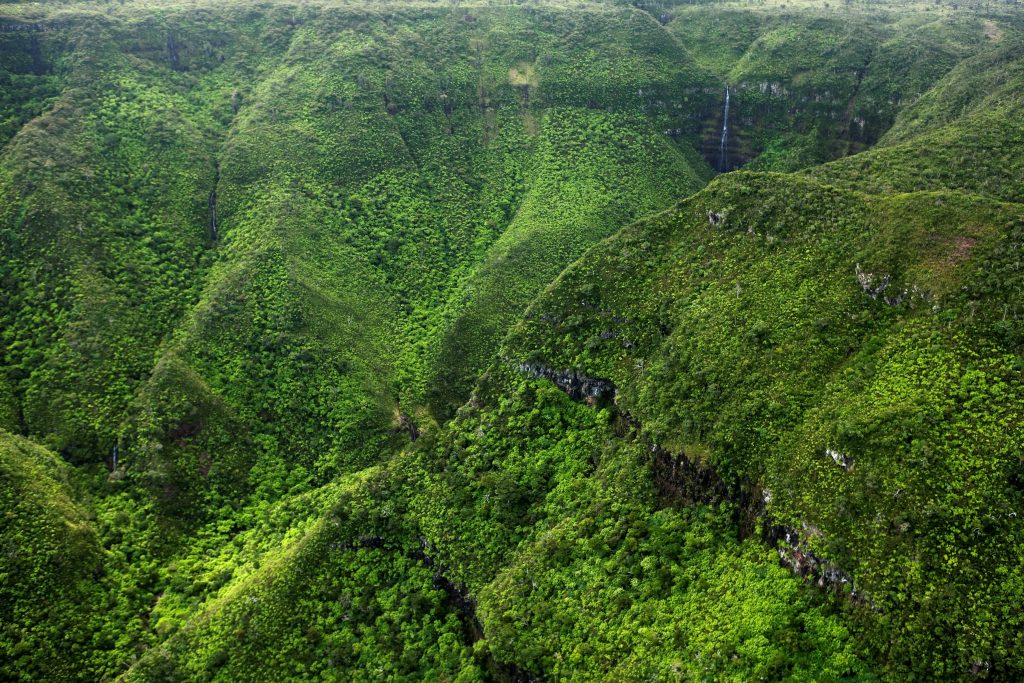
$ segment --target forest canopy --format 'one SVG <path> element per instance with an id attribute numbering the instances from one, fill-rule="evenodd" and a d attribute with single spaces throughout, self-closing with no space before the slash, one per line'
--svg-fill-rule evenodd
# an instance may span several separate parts
<path id="1" fill-rule="evenodd" d="M 489 0 L 68 2 L 0 3 L 0 681 L 857 681 L 1020 680 L 1024 673 L 1024 288 L 1024 16 L 1018 2 Z"/>

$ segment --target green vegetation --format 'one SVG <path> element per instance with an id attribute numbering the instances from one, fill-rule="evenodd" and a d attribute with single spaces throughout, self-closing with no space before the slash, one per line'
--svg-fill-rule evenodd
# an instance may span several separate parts
<path id="1" fill-rule="evenodd" d="M 989 276 L 1017 266 L 1022 215 L 1017 207 L 948 192 L 875 197 L 839 190 L 789 176 L 740 173 L 724 177 L 674 211 L 621 232 L 564 273 L 555 289 L 536 303 L 509 345 L 516 357 L 615 381 L 617 408 L 628 413 L 650 441 L 712 469 L 754 500 L 765 500 L 772 520 L 798 530 L 804 546 L 848 573 L 875 611 L 850 607 L 875 658 L 896 676 L 951 677 L 979 662 L 998 660 L 1013 668 L 1020 623 L 1005 610 L 1020 591 L 1021 532 L 1015 518 L 1021 501 L 1020 477 L 1020 336 L 1011 303 L 1021 296 L 1004 290 L 1014 279 Z M 942 633 L 953 634 L 959 651 L 950 651 Z M 1002 293 L 978 296 L 992 285 Z"/>
<path id="2" fill-rule="evenodd" d="M 0 432 L 0 493 L 4 514 L 3 530 L 0 534 L 4 555 L 0 600 L 2 623 L 2 672 L 5 678 L 16 678 L 21 671 L 32 671 L 46 677 L 65 678 L 73 676 L 75 660 L 89 661 L 89 622 L 99 606 L 92 581 L 100 568 L 100 550 L 96 532 L 90 525 L 87 512 L 75 499 L 73 470 L 57 456 L 26 440 Z"/>
<path id="3" fill-rule="evenodd" d="M 1024 673 L 1024 450 L 1024 208 L 1024 17 L 1013 4 L 759 2 L 273 2 L 8 3 L 0 7 L 0 679 L 25 681 L 544 680 L 1018 680 Z"/>

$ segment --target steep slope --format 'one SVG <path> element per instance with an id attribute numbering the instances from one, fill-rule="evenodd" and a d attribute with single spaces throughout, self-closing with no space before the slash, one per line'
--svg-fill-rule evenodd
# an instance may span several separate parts
<path id="1" fill-rule="evenodd" d="M 412 513 L 440 570 L 473 597 L 489 654 L 499 662 L 513 664 L 539 680 L 674 680 L 711 675 L 730 680 L 801 678 L 816 680 L 871 673 L 850 633 L 820 596 L 789 578 L 772 551 L 753 538 L 738 540 L 732 523 L 736 508 L 710 487 L 693 486 L 688 495 L 671 493 L 650 476 L 650 449 L 612 410 L 600 407 L 600 382 L 590 383 L 598 408 L 575 402 L 547 379 L 536 379 L 505 363 L 490 370 L 470 402 L 433 444 L 396 466 L 412 504 Z"/>
<path id="2" fill-rule="evenodd" d="M 535 69 L 544 85 L 519 84 L 506 66 L 503 83 L 494 76 L 495 64 L 518 64 L 499 42 L 472 44 L 486 16 L 467 28 L 446 13 L 420 13 L 409 20 L 432 47 L 391 40 L 380 16 L 329 12 L 296 30 L 280 65 L 247 97 L 220 159 L 217 195 L 223 260 L 213 272 L 193 320 L 168 353 L 180 356 L 233 411 L 205 418 L 164 417 L 151 433 L 162 446 L 199 451 L 178 466 L 195 474 L 218 449 L 192 444 L 211 428 L 237 433 L 239 429 L 215 426 L 221 417 L 236 415 L 252 442 L 236 442 L 234 451 L 248 451 L 259 472 L 258 485 L 270 491 L 277 472 L 322 483 L 335 474 L 369 465 L 388 451 L 393 432 L 416 432 L 426 386 L 442 387 L 442 399 L 461 401 L 460 389 L 486 361 L 488 349 L 540 288 L 587 246 L 645 210 L 659 208 L 700 185 L 697 156 L 684 157 L 659 135 L 646 115 L 616 87 L 603 93 L 621 113 L 587 112 L 582 105 L 602 92 L 560 90 L 557 62 Z M 536 23 L 560 32 L 574 29 L 555 14 Z M 500 12 L 490 22 L 519 22 L 517 13 Z M 596 16 L 614 31 L 618 20 Z M 584 218 L 601 213 L 601 222 L 590 225 Z"/>
<path id="3" fill-rule="evenodd" d="M 0 431 L 0 500 L 3 523 L 0 527 L 0 627 L 0 673 L 5 679 L 16 680 L 26 671 L 35 671 L 52 680 L 74 677 L 76 668 L 89 659 L 94 633 L 92 629 L 93 621 L 104 606 L 103 597 L 93 580 L 102 572 L 101 553 L 97 536 L 88 520 L 88 513 L 76 496 L 74 470 L 57 456 L 25 439 Z"/>
<path id="4" fill-rule="evenodd" d="M 979 668 L 1012 678 L 1022 665 L 1015 654 L 1019 625 L 1007 610 L 1021 592 L 1020 457 L 1020 323 L 1013 304 L 1019 297 L 1019 278 L 1012 275 L 1021 245 L 1021 213 L 1018 207 L 950 193 L 924 193 L 883 199 L 837 190 L 791 176 L 732 174 L 673 210 L 622 232 L 576 262 L 535 306 L 505 347 L 500 378 L 518 368 L 599 400 L 614 400 L 614 411 L 629 418 L 657 454 L 665 450 L 707 480 L 721 478 L 728 497 L 743 508 L 737 520 L 767 514 L 765 524 L 784 526 L 782 556 L 844 592 L 856 587 L 848 615 L 892 675 L 958 677 Z M 499 382 L 486 395 L 515 391 Z M 508 449 L 516 450 L 515 430 L 507 430 Z"/>
<path id="5" fill-rule="evenodd" d="M 599 25 L 606 36 L 652 30 L 657 40 L 594 59 L 590 42 L 568 47 L 584 21 L 554 10 L 528 19 L 517 10 L 469 13 L 417 10 L 397 18 L 382 12 L 279 8 L 256 13 L 231 7 L 218 17 L 201 8 L 149 16 L 54 22 L 52 32 L 79 36 L 59 104 L 21 131 L 5 149 L 6 375 L 19 427 L 77 459 L 94 461 L 119 449 L 121 461 L 177 512 L 198 508 L 196 495 L 237 495 L 249 467 L 325 481 L 334 474 L 374 462 L 400 426 L 416 430 L 417 413 L 438 365 L 459 383 L 445 390 L 444 401 L 456 401 L 507 323 L 539 289 L 586 246 L 645 211 L 658 208 L 697 188 L 706 176 L 696 155 L 682 153 L 657 131 L 670 113 L 651 103 L 656 95 L 689 87 L 704 76 L 675 57 L 657 24 L 638 12 L 596 10 L 584 22 Z M 590 81 L 566 76 L 586 59 L 594 72 Z M 409 35 L 392 36 L 393 20 Z"/>
<path id="6" fill-rule="evenodd" d="M 7 5 L 0 26 L 0 236 L 0 473 L 4 477 L 0 677 L 22 680 L 657 680 L 1016 679 L 1021 676 L 1022 511 L 1020 263 L 1020 22 L 1013 8 L 708 6 L 468 3 Z M 799 174 L 746 172 L 712 175 L 745 164 Z"/>
<path id="7" fill-rule="evenodd" d="M 902 192 L 918 190 L 955 189 L 1015 202 L 1022 200 L 1020 177 L 1024 174 L 1019 149 L 1024 136 L 1021 105 L 1024 100 L 1024 83 L 1021 72 L 1021 58 L 1024 48 L 1020 38 L 1007 36 L 995 47 L 961 64 L 924 97 L 903 112 L 892 129 L 874 150 L 810 170 L 812 175 L 832 184 L 875 192 Z"/>
<path id="8" fill-rule="evenodd" d="M 532 298 L 569 263 L 582 254 L 585 248 L 634 218 L 659 209 L 699 188 L 703 179 L 693 170 L 698 164 L 695 153 L 687 158 L 644 123 L 626 115 L 563 109 L 549 110 L 531 169 L 532 180 L 511 223 L 459 293 L 464 300 L 455 302 L 456 314 L 442 344 L 437 374 L 430 379 L 434 394 L 441 403 L 436 409 L 453 408 L 468 397 L 468 387 L 493 355 L 494 346 Z"/>
<path id="9" fill-rule="evenodd" d="M 581 15 L 504 9 L 455 12 L 420 8 L 398 13 L 353 9 L 230 6 L 213 13 L 207 8 L 170 8 L 158 16 L 129 7 L 121 13 L 68 15 L 47 25 L 46 39 L 74 41 L 62 72 L 64 87 L 53 107 L 20 129 L 3 151 L 4 319 L 3 423 L 50 445 L 88 472 L 112 583 L 139 587 L 101 630 L 123 626 L 119 639 L 100 638 L 94 658 L 76 672 L 82 678 L 119 673 L 141 649 L 161 641 L 205 600 L 215 598 L 233 574 L 211 581 L 205 564 L 178 563 L 198 549 L 212 549 L 253 525 L 277 503 L 385 459 L 432 421 L 425 408 L 431 377 L 452 371 L 437 359 L 451 357 L 459 383 L 440 394 L 439 415 L 460 398 L 505 326 L 558 271 L 591 244 L 642 213 L 665 206 L 702 185 L 708 172 L 686 140 L 662 135 L 665 124 L 697 131 L 655 100 L 696 85 L 703 78 L 645 14 L 594 6 Z M 620 46 L 613 55 L 576 39 L 585 25 Z M 633 50 L 625 37 L 639 31 L 655 36 Z M 590 80 L 570 76 L 585 62 L 594 70 Z M 30 678 L 39 671 L 27 665 L 18 674 Z"/>
<path id="10" fill-rule="evenodd" d="M 373 468 L 356 475 L 345 477 L 282 505 L 237 543 L 220 550 L 220 556 L 197 559 L 213 577 L 226 574 L 232 580 L 185 625 L 166 597 L 155 611 L 167 639 L 159 648 L 151 649 L 123 680 L 200 680 L 223 681 L 294 679 L 345 680 L 383 678 L 390 680 L 480 680 L 481 671 L 467 639 L 467 623 L 443 585 L 434 580 L 429 559 L 403 525 L 399 509 L 381 507 L 379 496 L 389 493 L 387 479 Z"/>
<path id="11" fill-rule="evenodd" d="M 700 5 L 675 7 L 667 15 L 667 28 L 685 45 L 701 46 L 692 52 L 699 63 L 714 71 L 730 90 L 729 136 L 721 136 L 723 107 L 705 133 L 703 153 L 718 170 L 732 170 L 748 164 L 750 169 L 790 171 L 859 152 L 872 146 L 884 135 L 904 107 L 911 104 L 959 62 L 985 48 L 987 24 L 971 14 L 919 11 L 904 7 L 863 9 L 854 6 L 838 12 L 827 8 L 750 7 L 727 3 L 725 7 Z"/>
<path id="12" fill-rule="evenodd" d="M 5 148 L 0 172 L 5 282 L 2 310 L 6 374 L 19 403 L 19 428 L 45 439 L 49 444 L 76 459 L 90 460 L 109 449 L 138 379 L 148 371 L 154 349 L 196 295 L 194 275 L 206 240 L 202 197 L 212 181 L 213 166 L 210 136 L 215 124 L 203 110 L 195 106 L 169 72 L 152 73 L 145 65 L 126 71 L 133 58 L 118 51 L 116 40 L 97 29 L 88 61 L 82 58 L 68 76 L 68 86 L 50 110 L 24 127 Z"/>
<path id="13" fill-rule="evenodd" d="M 61 39 L 51 40 L 54 34 L 43 30 L 43 24 L 37 24 L 29 31 L 0 31 L 0 121 L 0 143 L 6 143 L 26 122 L 45 111 L 61 91 L 63 85 L 62 70 L 59 65 L 66 52 L 66 47 Z"/>

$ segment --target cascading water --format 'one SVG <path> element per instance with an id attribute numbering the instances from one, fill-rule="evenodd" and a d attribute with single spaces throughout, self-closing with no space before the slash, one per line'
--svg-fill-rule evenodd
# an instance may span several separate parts
<path id="1" fill-rule="evenodd" d="M 217 196 L 216 189 L 210 192 L 208 201 L 209 207 L 209 219 L 210 237 L 212 241 L 217 241 L 218 237 L 217 210 Z"/>
<path id="2" fill-rule="evenodd" d="M 727 153 L 728 131 L 729 112 L 730 102 L 730 89 L 726 85 L 725 94 L 723 121 L 720 142 L 720 151 L 718 169 L 721 173 L 727 170 Z"/>
<path id="3" fill-rule="evenodd" d="M 220 166 L 218 162 L 215 168 L 215 172 L 213 188 L 210 193 L 208 201 L 209 209 L 209 233 L 211 241 L 216 242 L 219 237 L 219 229 L 217 217 L 217 188 L 219 184 L 220 176 Z"/>

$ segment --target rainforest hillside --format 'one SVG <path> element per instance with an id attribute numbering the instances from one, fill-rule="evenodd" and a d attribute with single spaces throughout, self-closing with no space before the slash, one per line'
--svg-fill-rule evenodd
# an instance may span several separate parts
<path id="1" fill-rule="evenodd" d="M 1024 675 L 1024 41 L 1024 10 L 1015 2 L 586 0 L 129 1 L 0 3 L 0 681 L 30 681 L 781 681 L 1020 680 Z"/>

